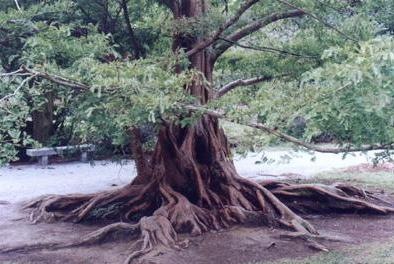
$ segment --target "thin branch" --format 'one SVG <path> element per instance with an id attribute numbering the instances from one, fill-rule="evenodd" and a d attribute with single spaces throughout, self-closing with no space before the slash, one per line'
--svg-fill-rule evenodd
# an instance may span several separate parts
<path id="1" fill-rule="evenodd" d="M 258 20 L 254 21 L 231 34 L 226 37 L 226 41 L 221 43 L 214 47 L 215 51 L 215 57 L 217 58 L 236 43 L 236 42 L 268 25 L 277 21 L 289 18 L 299 17 L 305 14 L 302 10 L 294 9 L 296 10 L 290 10 L 283 12 L 274 13 L 270 15 L 264 17 Z"/>
<path id="2" fill-rule="evenodd" d="M 13 72 L 6 73 L 2 73 L 1 72 L 0 77 L 13 76 L 22 72 L 22 69 L 19 69 Z"/>
<path id="3" fill-rule="evenodd" d="M 381 150 L 394 149 L 394 143 L 384 144 L 378 144 L 368 145 L 357 147 L 351 147 L 350 145 L 345 147 L 324 147 L 309 143 L 289 135 L 277 129 L 269 127 L 261 123 L 249 123 L 248 126 L 264 131 L 269 134 L 271 134 L 281 139 L 292 143 L 296 145 L 301 146 L 314 151 L 325 153 L 333 153 L 335 154 L 347 152 L 355 152 L 377 150 Z"/>
<path id="4" fill-rule="evenodd" d="M 296 9 L 303 12 L 313 18 L 327 27 L 333 30 L 347 39 L 352 41 L 356 43 L 358 43 L 358 40 L 351 37 L 334 26 L 312 13 L 285 0 L 275 0 L 283 4 Z"/>
<path id="5" fill-rule="evenodd" d="M 204 40 L 200 42 L 194 47 L 186 53 L 187 56 L 191 56 L 203 50 L 215 42 L 220 36 L 224 31 L 237 22 L 242 15 L 244 13 L 251 7 L 255 4 L 261 0 L 248 0 L 243 4 L 242 4 L 240 8 L 235 14 L 233 17 L 229 19 L 223 24 L 210 36 Z"/>
<path id="6" fill-rule="evenodd" d="M 238 79 L 231 82 L 223 86 L 217 91 L 216 98 L 219 98 L 223 96 L 234 89 L 241 86 L 247 86 L 267 81 L 270 81 L 276 78 L 285 77 L 285 76 L 289 76 L 289 74 L 282 74 L 284 75 L 276 76 L 262 76 L 246 79 Z"/>
<path id="7" fill-rule="evenodd" d="M 90 90 L 91 87 L 82 83 L 56 75 L 52 75 L 45 72 L 42 72 L 27 68 L 26 66 L 22 65 L 21 68 L 21 72 L 30 74 L 31 76 L 40 77 L 55 83 L 61 85 L 78 90 Z"/>
<path id="8" fill-rule="evenodd" d="M 14 0 L 14 1 L 16 5 L 16 9 L 17 7 L 18 11 L 21 11 L 21 8 L 18 2 L 18 0 Z"/>
<path id="9" fill-rule="evenodd" d="M 376 144 L 366 145 L 358 147 L 347 146 L 343 147 L 325 147 L 312 144 L 296 138 L 285 133 L 281 131 L 276 128 L 272 128 L 262 123 L 254 122 L 238 122 L 228 117 L 224 114 L 217 111 L 212 110 L 205 108 L 192 105 L 187 105 L 182 107 L 193 112 L 201 112 L 212 116 L 221 119 L 234 123 L 236 123 L 258 129 L 275 136 L 281 139 L 286 141 L 313 151 L 325 153 L 332 153 L 336 154 L 350 152 L 359 152 L 375 150 L 385 150 L 394 149 L 394 143 L 382 144 Z"/>
<path id="10" fill-rule="evenodd" d="M 127 4 L 127 0 L 121 0 L 120 4 L 122 9 L 123 9 L 123 14 L 126 25 L 129 35 L 129 37 L 134 49 L 134 55 L 136 59 L 138 59 L 144 55 L 144 49 L 136 37 L 135 33 L 130 20 L 128 7 Z"/>
<path id="11" fill-rule="evenodd" d="M 296 57 L 300 57 L 304 58 L 315 59 L 319 58 L 318 56 L 304 55 L 295 53 L 290 51 L 284 50 L 279 49 L 270 47 L 252 46 L 241 44 L 238 42 L 234 41 L 224 38 L 219 38 L 219 39 L 230 43 L 235 46 L 241 47 L 241 48 L 253 50 L 266 52 L 270 52 L 277 53 L 283 55 L 288 55 Z"/>
<path id="12" fill-rule="evenodd" d="M 0 103 L 4 102 L 5 101 L 12 97 L 16 96 L 16 95 L 19 91 L 27 82 L 31 80 L 35 77 L 37 76 L 33 75 L 29 77 L 24 79 L 20 84 L 14 91 L 14 92 L 5 96 L 1 98 L 0 99 Z"/>

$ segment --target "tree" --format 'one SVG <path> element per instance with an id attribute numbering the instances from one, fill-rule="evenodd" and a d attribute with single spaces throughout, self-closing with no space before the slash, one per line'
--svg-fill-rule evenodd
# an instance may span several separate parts
<path id="1" fill-rule="evenodd" d="M 300 217 L 296 212 L 359 211 L 380 214 L 393 213 L 394 209 L 382 204 L 371 194 L 352 186 L 339 184 L 331 186 L 306 184 L 292 185 L 275 181 L 259 183 L 240 177 L 236 171 L 227 139 L 219 124 L 220 117 L 233 121 L 237 119 L 210 108 L 221 98 L 240 87 L 292 76 L 293 72 L 276 75 L 260 76 L 232 81 L 218 90 L 213 90 L 215 64 L 232 47 L 252 48 L 246 44 L 240 43 L 262 29 L 281 21 L 311 17 L 345 39 L 346 43 L 354 43 L 354 38 L 325 22 L 312 12 L 286 1 L 273 1 L 268 4 L 268 9 L 259 10 L 264 4 L 257 0 L 244 0 L 236 7 L 227 18 L 221 20 L 213 30 L 203 34 L 195 34 L 186 30 L 175 31 L 172 37 L 172 51 L 175 58 L 170 68 L 172 72 L 151 65 L 153 60 L 135 62 L 132 66 L 111 64 L 97 67 L 95 74 L 113 72 L 119 81 L 133 76 L 142 85 L 150 86 L 149 80 L 142 76 L 153 74 L 153 86 L 165 87 L 172 86 L 181 100 L 173 100 L 174 105 L 166 105 L 159 113 L 145 110 L 139 113 L 157 121 L 159 130 L 152 156 L 146 156 L 139 140 L 138 121 L 125 125 L 134 138 L 133 149 L 136 160 L 138 175 L 131 183 L 117 190 L 85 195 L 48 196 L 30 203 L 27 207 L 33 208 L 32 216 L 35 221 L 61 220 L 79 222 L 103 216 L 122 221 L 105 227 L 72 244 L 51 246 L 56 247 L 83 245 L 96 242 L 115 232 L 123 231 L 128 233 L 141 234 L 137 243 L 140 249 L 131 253 L 126 262 L 150 253 L 159 243 L 176 248 L 182 246 L 176 233 L 184 232 L 199 235 L 207 231 L 225 228 L 231 225 L 254 221 L 296 232 L 295 236 L 307 237 L 311 246 L 323 250 L 327 249 L 312 239 L 319 238 L 318 231 L 307 221 Z M 206 0 L 165 1 L 160 1 L 172 14 L 176 23 L 191 23 L 204 19 L 217 3 Z M 353 151 L 375 149 L 389 149 L 393 146 L 390 140 L 377 144 L 353 146 L 331 149 L 315 146 L 290 136 L 263 123 L 247 121 L 246 124 L 307 148 L 325 152 Z M 23 66 L 15 73 L 53 83 L 79 91 L 101 90 L 97 87 L 29 67 Z M 127 83 L 118 83 L 115 90 L 112 81 L 106 81 L 107 92 L 115 93 L 116 100 L 110 97 L 109 104 L 119 105 L 129 96 Z M 135 38 L 130 22 L 126 19 L 128 30 L 135 56 L 140 58 L 144 52 L 142 46 Z M 304 56 L 294 52 L 271 48 L 271 51 L 295 57 Z M 145 98 L 145 92 L 139 91 L 131 109 Z M 128 13 L 126 4 L 123 0 L 121 6 L 126 17 Z M 254 10 L 259 16 L 246 19 Z M 96 65 L 90 59 L 86 61 L 93 69 Z M 129 110 L 127 104 L 122 104 L 125 112 Z M 320 65 L 320 61 L 315 61 L 309 65 Z M 138 220 L 138 224 L 128 224 L 134 220 Z M 140 104 L 148 106 L 147 100 Z"/>

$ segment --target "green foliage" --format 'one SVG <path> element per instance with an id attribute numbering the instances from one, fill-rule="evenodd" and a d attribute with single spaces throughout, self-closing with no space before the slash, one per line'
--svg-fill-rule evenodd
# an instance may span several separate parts
<path id="1" fill-rule="evenodd" d="M 339 172 L 337 171 L 318 174 L 314 177 L 313 181 L 324 181 L 335 182 L 339 181 L 344 182 L 350 182 L 355 183 L 361 186 L 366 189 L 381 188 L 385 190 L 394 191 L 394 187 L 393 174 L 391 171 L 380 171 L 379 167 L 375 169 L 378 172 L 361 172 L 357 171 L 353 172 Z"/>
<path id="2" fill-rule="evenodd" d="M 392 65 L 394 65 L 394 40 L 390 37 L 381 37 L 362 43 L 359 48 L 351 45 L 340 48 L 332 48 L 324 52 L 323 58 L 326 62 L 323 66 L 307 72 L 303 76 L 300 82 L 274 82 L 265 85 L 255 93 L 256 100 L 249 102 L 249 110 L 252 115 L 257 114 L 260 120 L 270 125 L 285 129 L 290 126 L 295 118 L 300 116 L 306 118 L 307 128 L 304 136 L 307 141 L 323 132 L 327 132 L 334 135 L 338 141 L 343 143 L 348 142 L 358 145 L 369 143 L 388 143 L 393 141 L 393 97 L 394 73 Z"/>
<path id="3" fill-rule="evenodd" d="M 357 263 L 380 264 L 389 264 L 393 263 L 394 259 L 393 248 L 394 250 L 394 243 L 392 239 L 388 239 L 387 241 L 373 242 L 367 243 L 360 245 L 347 247 L 347 248 L 327 253 L 320 253 L 316 255 L 309 257 L 304 258 L 288 259 L 279 260 L 274 262 L 259 262 L 247 263 L 250 264 L 318 264 L 324 263 L 331 264 L 350 264 Z"/>
<path id="4" fill-rule="evenodd" d="M 91 140 L 96 141 L 109 137 L 113 138 L 117 144 L 127 141 L 127 129 L 131 127 L 151 123 L 155 124 L 160 118 L 171 118 L 174 102 L 186 102 L 191 100 L 182 88 L 193 78 L 192 73 L 185 72 L 179 75 L 174 75 L 171 69 L 164 66 L 164 57 L 163 64 L 153 63 L 149 60 L 130 62 L 116 62 L 109 64 L 103 64 L 90 59 L 80 60 L 73 69 L 78 71 L 72 75 L 93 87 L 90 92 L 82 95 L 78 98 L 75 115 L 69 118 L 68 122 L 74 122 L 75 136 L 85 141 Z"/>
<path id="5" fill-rule="evenodd" d="M 29 113 L 29 107 L 25 97 L 23 95 L 23 91 L 17 91 L 14 96 L 7 100 L 0 100 L 0 166 L 11 160 L 17 160 L 18 149 L 24 146 L 32 145 L 34 143 L 24 130 Z M 10 89 L 10 82 L 0 82 L 0 99 L 14 92 Z M 17 82 L 17 85 L 22 84 Z"/>
<path id="6" fill-rule="evenodd" d="M 164 120 L 178 121 L 183 127 L 192 124 L 202 113 L 190 116 L 180 105 L 193 103 L 194 99 L 183 89 L 193 82 L 205 82 L 201 74 L 189 69 L 189 62 L 182 51 L 175 55 L 172 50 L 172 36 L 176 34 L 191 38 L 208 36 L 237 11 L 242 1 L 214 1 L 209 11 L 203 17 L 174 19 L 169 10 L 159 1 L 148 0 L 126 1 L 131 25 L 123 17 L 124 11 L 119 1 L 88 0 L 24 1 L 20 0 L 21 10 L 17 10 L 13 1 L 0 1 L 0 56 L 1 72 L 10 72 L 18 69 L 22 63 L 31 68 L 79 81 L 90 87 L 90 91 L 80 91 L 39 78 L 26 79 L 26 75 L 0 78 L 0 102 L 0 163 L 17 159 L 19 149 L 38 144 L 31 140 L 28 124 L 32 121 L 32 112 L 43 110 L 49 103 L 48 96 L 54 97 L 54 132 L 45 145 L 69 144 L 87 142 L 125 146 L 129 143 L 128 129 L 133 126 L 160 126 Z M 295 134 L 308 140 L 322 132 L 332 133 L 340 143 L 364 144 L 369 143 L 385 143 L 393 141 L 393 61 L 392 16 L 393 1 L 322 1 L 298 0 L 293 2 L 313 15 L 276 22 L 241 40 L 239 44 L 251 47 L 246 49 L 237 45 L 225 52 L 216 63 L 212 88 L 217 88 L 235 79 L 259 76 L 283 76 L 272 81 L 235 90 L 219 100 L 211 102 L 209 106 L 224 110 L 235 120 L 257 120 L 288 131 L 297 117 L 304 117 L 308 126 Z M 243 15 L 237 23 L 225 30 L 225 36 L 262 17 L 289 8 L 277 1 L 261 1 Z M 259 147 L 272 141 L 248 130 L 247 145 Z M 136 48 L 132 40 L 141 42 L 140 59 L 135 61 Z M 180 74 L 173 74 L 176 63 L 186 70 Z M 219 39 L 214 46 L 224 42 Z"/>
<path id="7" fill-rule="evenodd" d="M 341 56 L 347 58 L 340 63 L 334 62 L 327 62 L 324 67 L 319 68 L 306 75 L 300 90 L 303 96 L 308 96 L 308 106 L 304 107 L 310 124 L 308 134 L 312 135 L 314 129 L 331 132 L 336 135 L 339 140 L 344 141 L 349 140 L 355 144 L 376 143 L 387 143 L 392 142 L 394 134 L 393 106 L 394 64 L 394 39 L 390 37 L 381 37 L 361 44 L 358 49 L 352 46 L 328 50 L 325 54 L 325 58 Z"/>
<path id="8" fill-rule="evenodd" d="M 379 33 L 386 33 L 388 32 L 392 34 L 394 33 L 394 18 L 393 20 L 394 12 L 394 2 L 390 0 L 370 0 L 365 3 L 364 7 L 364 12 L 366 12 L 373 17 L 376 22 L 380 24 L 381 30 Z"/>
<path id="9" fill-rule="evenodd" d="M 59 26 L 48 26 L 43 23 L 35 23 L 39 31 L 34 37 L 28 39 L 25 44 L 22 55 L 21 62 L 30 67 L 46 64 L 54 64 L 59 67 L 66 68 L 71 67 L 73 63 L 81 59 L 92 58 L 99 59 L 110 53 L 116 53 L 109 44 L 109 37 L 102 34 L 98 34 L 96 28 L 91 26 L 83 28 L 87 31 L 87 36 L 78 38 L 72 35 L 72 28 L 76 27 L 75 25 Z"/>

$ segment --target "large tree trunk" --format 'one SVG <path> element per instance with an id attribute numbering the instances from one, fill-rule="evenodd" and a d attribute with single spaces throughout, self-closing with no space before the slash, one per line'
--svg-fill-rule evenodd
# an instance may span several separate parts
<path id="1" fill-rule="evenodd" d="M 210 87 L 206 87 L 206 83 L 212 83 L 212 77 L 214 60 L 212 54 L 207 49 L 193 55 L 188 58 L 190 62 L 190 68 L 196 70 L 202 74 L 202 78 L 206 80 L 205 85 L 202 79 L 196 79 L 194 83 L 188 88 L 190 93 L 198 99 L 201 104 L 207 103 L 209 99 L 211 99 Z M 171 9 L 172 9 L 175 19 L 202 17 L 208 8 L 209 1 L 205 0 L 184 0 L 182 1 L 173 1 Z M 186 52 L 192 49 L 202 39 L 184 33 L 180 33 L 174 36 L 173 47 L 174 52 L 177 52 L 182 49 Z M 183 69 L 177 68 L 177 73 Z"/>
<path id="2" fill-rule="evenodd" d="M 54 109 L 54 101 L 53 94 L 47 92 L 46 96 L 47 102 L 38 110 L 33 111 L 32 116 L 32 138 L 41 143 L 45 144 L 49 140 L 53 133 Z"/>
<path id="3" fill-rule="evenodd" d="M 149 161 L 137 162 L 139 175 L 128 185 L 118 190 L 91 195 L 53 196 L 42 198 L 27 205 L 33 208 L 32 217 L 36 220 L 72 220 L 77 222 L 94 218 L 107 218 L 124 222 L 139 220 L 137 225 L 121 223 L 111 225 L 73 244 L 78 245 L 93 243 L 116 231 L 122 230 L 131 233 L 140 232 L 142 238 L 136 242 L 141 248 L 131 254 L 127 262 L 152 250 L 154 246 L 161 244 L 179 247 L 177 232 L 187 232 L 197 235 L 209 230 L 217 230 L 236 224 L 251 222 L 279 227 L 313 237 L 317 235 L 317 231 L 306 221 L 292 211 L 284 202 L 299 212 L 308 211 L 321 212 L 336 210 L 358 211 L 363 210 L 375 213 L 385 213 L 394 212 L 392 208 L 372 203 L 367 200 L 375 198 L 354 187 L 340 186 L 288 185 L 276 182 L 267 182 L 259 184 L 241 177 L 237 174 L 227 140 L 215 117 L 205 115 L 196 123 L 187 127 L 182 127 L 174 123 L 164 123 L 159 133 L 157 143 L 153 155 Z M 207 1 L 201 0 L 172 1 L 171 8 L 176 18 L 201 16 L 207 8 Z M 212 81 L 213 62 L 208 51 L 203 51 L 190 57 L 190 67 L 200 71 L 208 82 Z M 201 81 L 195 80 L 189 91 L 196 99 L 199 104 L 206 104 L 211 98 L 210 89 Z M 178 35 L 174 37 L 174 50 L 182 49 L 189 50 L 200 40 L 194 36 Z M 312 244 L 319 249 L 319 244 Z M 307 201 L 314 199 L 313 204 Z"/>

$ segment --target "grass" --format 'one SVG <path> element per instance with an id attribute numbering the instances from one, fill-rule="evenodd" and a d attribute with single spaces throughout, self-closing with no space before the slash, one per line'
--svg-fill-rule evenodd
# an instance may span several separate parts
<path id="1" fill-rule="evenodd" d="M 394 238 L 390 240 L 368 243 L 349 247 L 327 253 L 320 253 L 306 258 L 298 259 L 284 259 L 273 262 L 257 262 L 252 264 L 335 264 L 394 264 Z M 339 181 L 343 182 L 347 181 L 361 186 L 367 188 L 375 189 L 378 188 L 390 192 L 394 192 L 394 173 L 390 172 L 338 172 L 334 172 L 322 173 L 313 178 L 308 180 L 308 182 L 330 182 Z M 394 235 L 394 226 L 393 228 L 393 237 Z"/>
<path id="2" fill-rule="evenodd" d="M 394 264 L 394 240 L 387 240 L 389 241 L 381 242 L 369 243 L 357 246 L 353 246 L 342 250 L 335 251 L 328 253 L 321 253 L 302 259 L 284 259 L 279 261 L 273 262 L 258 262 L 252 264 L 322 264 Z"/>
<path id="3" fill-rule="evenodd" d="M 330 172 L 326 173 L 322 173 L 315 176 L 312 180 L 316 182 L 334 181 L 351 182 L 360 185 L 366 189 L 371 188 L 381 188 L 385 190 L 394 191 L 394 173 L 390 172 L 353 172 L 349 173 L 339 172 Z"/>

